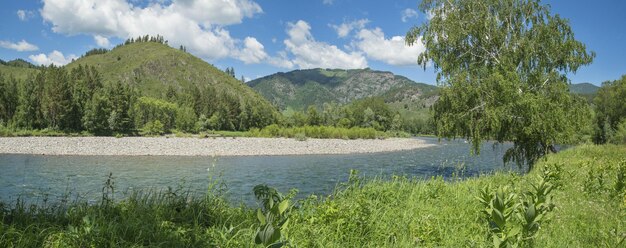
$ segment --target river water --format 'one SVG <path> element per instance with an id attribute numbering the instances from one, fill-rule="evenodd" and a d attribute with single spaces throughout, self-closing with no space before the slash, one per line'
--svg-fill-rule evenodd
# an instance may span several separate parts
<path id="1" fill-rule="evenodd" d="M 225 185 L 226 195 L 232 203 L 253 203 L 252 187 L 259 184 L 266 184 L 285 192 L 292 188 L 297 188 L 299 198 L 314 194 L 329 194 L 339 183 L 347 181 L 351 169 L 358 170 L 360 175 L 368 177 L 389 177 L 393 175 L 422 178 L 429 178 L 433 176 L 454 177 L 469 177 L 500 170 L 510 170 L 510 166 L 505 166 L 501 160 L 504 150 L 511 146 L 507 144 L 494 147 L 492 143 L 484 143 L 479 156 L 470 156 L 470 145 L 462 140 L 444 141 L 440 142 L 432 138 L 421 138 L 437 146 L 414 150 L 384 153 L 343 155 L 254 156 L 230 157 L 129 156 L 53 156 L 0 154 L 0 200 L 7 202 L 15 201 L 19 197 L 28 201 L 35 202 L 45 199 L 53 201 L 69 195 L 71 199 L 94 201 L 101 197 L 104 184 L 111 172 L 117 197 L 123 198 L 126 192 L 134 190 L 162 190 L 168 187 L 185 189 L 197 194 L 205 192 L 209 184 L 210 178 L 217 179 Z"/>

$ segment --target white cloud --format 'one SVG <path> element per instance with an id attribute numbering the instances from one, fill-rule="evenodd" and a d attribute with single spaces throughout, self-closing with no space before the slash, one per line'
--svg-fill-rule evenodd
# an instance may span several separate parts
<path id="1" fill-rule="evenodd" d="M 343 38 L 348 36 L 352 30 L 357 29 L 362 29 L 364 28 L 366 24 L 370 22 L 368 19 L 360 19 L 362 20 L 358 20 L 351 22 L 345 22 L 339 25 L 330 25 L 337 33 L 338 37 Z"/>
<path id="2" fill-rule="evenodd" d="M 334 0 L 323 0 L 323 4 L 326 5 L 332 5 L 334 2 Z"/>
<path id="3" fill-rule="evenodd" d="M 194 21 L 204 24 L 205 26 L 216 25 L 228 25 L 241 23 L 244 17 L 250 18 L 251 17 L 258 13 L 262 13 L 261 7 L 255 2 L 248 0 L 177 0 L 170 7 L 174 11 L 190 17 Z"/>
<path id="4" fill-rule="evenodd" d="M 278 67 L 289 69 L 291 69 L 295 66 L 293 62 L 289 59 L 286 51 L 279 51 L 277 57 L 272 57 L 268 58 L 267 62 L 271 65 Z"/>
<path id="5" fill-rule="evenodd" d="M 360 30 L 357 35 L 357 40 L 353 41 L 353 45 L 354 45 L 368 56 L 366 57 L 392 65 L 416 65 L 418 56 L 426 50 L 420 38 L 413 46 L 408 46 L 405 42 L 404 37 L 400 36 L 394 36 L 389 39 L 386 39 L 384 34 L 380 27 L 372 30 L 364 29 Z"/>
<path id="6" fill-rule="evenodd" d="M 43 0 L 44 6 L 41 12 L 44 21 L 51 23 L 53 32 L 71 35 L 80 34 L 88 34 L 103 37 L 118 37 L 122 39 L 146 35 L 162 35 L 174 48 L 183 45 L 192 53 L 209 60 L 231 57 L 254 62 L 264 51 L 259 51 L 247 45 L 261 45 L 255 40 L 257 44 L 253 44 L 246 40 L 242 41 L 232 38 L 224 26 L 240 23 L 246 18 L 252 17 L 256 14 L 262 13 L 261 7 L 252 0 L 187 0 L 155 1 L 151 2 L 145 7 L 136 6 L 125 0 Z M 253 52 L 244 57 L 244 52 Z"/>
<path id="7" fill-rule="evenodd" d="M 26 40 L 22 40 L 19 42 L 15 43 L 8 41 L 0 41 L 0 47 L 17 51 L 21 52 L 26 51 L 35 51 L 39 49 L 38 47 L 25 41 Z"/>
<path id="8" fill-rule="evenodd" d="M 401 14 L 401 18 L 402 22 L 406 22 L 410 19 L 419 17 L 418 16 L 418 12 L 417 11 L 413 9 L 408 8 L 404 10 L 403 10 Z"/>
<path id="9" fill-rule="evenodd" d="M 33 62 L 38 65 L 47 65 L 45 66 L 52 64 L 59 66 L 61 66 L 65 65 L 69 63 L 73 60 L 78 58 L 78 57 L 72 54 L 65 56 L 60 52 L 56 50 L 55 50 L 47 55 L 42 53 L 37 55 L 30 55 L 29 58 Z"/>
<path id="10" fill-rule="evenodd" d="M 31 18 L 34 17 L 34 12 L 32 11 L 22 10 L 18 10 L 17 13 L 18 18 L 22 21 L 26 21 Z"/>
<path id="11" fill-rule="evenodd" d="M 295 57 L 291 62 L 295 65 L 302 69 L 315 68 L 331 68 L 348 69 L 363 68 L 367 67 L 367 59 L 359 52 L 346 52 L 333 45 L 322 42 L 316 41 L 313 37 L 310 32 L 311 27 L 307 22 L 300 20 L 295 23 L 288 23 L 288 39 L 284 40 L 286 51 L 290 53 Z"/>
<path id="12" fill-rule="evenodd" d="M 103 36 L 97 35 L 95 35 L 94 38 L 95 41 L 98 46 L 108 48 L 106 47 L 110 47 L 110 43 L 109 39 Z"/>
<path id="13" fill-rule="evenodd" d="M 244 41 L 244 48 L 236 53 L 237 58 L 242 61 L 246 64 L 259 63 L 267 58 L 267 54 L 264 50 L 264 46 L 260 43 L 253 37 L 246 37 Z"/>

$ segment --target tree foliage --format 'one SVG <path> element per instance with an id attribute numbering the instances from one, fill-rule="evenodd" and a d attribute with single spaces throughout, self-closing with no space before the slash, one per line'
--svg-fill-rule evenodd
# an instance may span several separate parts
<path id="1" fill-rule="evenodd" d="M 594 140 L 597 143 L 602 144 L 611 140 L 615 130 L 617 130 L 620 123 L 626 120 L 626 74 L 621 79 L 613 81 L 604 82 L 598 92 L 594 100 L 596 107 L 596 124 L 598 128 L 595 135 Z"/>
<path id="2" fill-rule="evenodd" d="M 18 96 L 17 81 L 11 77 L 7 78 L 2 74 L 0 72 L 0 126 L 10 121 L 13 117 L 17 109 L 18 101 Z"/>
<path id="3" fill-rule="evenodd" d="M 486 139 L 493 139 L 499 142 L 512 141 L 514 146 L 505 153 L 504 161 L 514 161 L 520 166 L 526 163 L 531 167 L 536 160 L 552 150 L 555 144 L 566 143 L 588 115 L 588 107 L 580 99 L 569 95 L 567 73 L 574 72 L 581 66 L 591 63 L 596 54 L 587 51 L 584 44 L 576 40 L 567 20 L 551 14 L 549 6 L 542 5 L 539 0 L 424 0 L 420 6 L 421 10 L 432 15 L 432 19 L 424 25 L 412 28 L 407 34 L 406 40 L 410 45 L 422 41 L 427 50 L 419 56 L 418 63 L 424 67 L 432 63 L 438 72 L 437 79 L 442 89 L 440 98 L 433 108 L 438 135 L 442 137 L 466 137 L 473 143 L 473 152 L 479 152 L 481 142 Z"/>

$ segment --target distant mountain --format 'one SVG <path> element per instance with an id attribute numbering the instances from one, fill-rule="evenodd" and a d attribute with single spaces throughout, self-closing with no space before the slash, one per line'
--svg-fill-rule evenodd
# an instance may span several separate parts
<path id="1" fill-rule="evenodd" d="M 308 69 L 274 74 L 248 82 L 249 85 L 281 109 L 291 108 L 295 110 L 302 110 L 310 105 L 321 106 L 328 102 L 335 102 L 341 104 L 346 104 L 355 100 L 370 97 L 382 97 L 387 103 L 406 103 L 406 108 L 410 105 L 418 105 L 423 108 L 431 105 L 436 98 L 437 87 L 432 85 L 417 83 L 405 77 L 386 72 L 367 69 L 344 70 L 338 69 Z"/>
<path id="2" fill-rule="evenodd" d="M 576 84 L 571 84 L 569 88 L 570 88 L 570 92 L 578 94 L 596 94 L 600 87 L 592 84 L 590 83 L 580 83 Z"/>

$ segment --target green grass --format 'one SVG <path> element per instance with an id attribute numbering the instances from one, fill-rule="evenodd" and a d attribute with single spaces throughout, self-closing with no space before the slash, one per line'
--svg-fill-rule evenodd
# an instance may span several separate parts
<path id="1" fill-rule="evenodd" d="M 395 177 L 389 180 L 361 178 L 353 174 L 348 182 L 340 185 L 330 196 L 312 196 L 300 201 L 290 210 L 289 223 L 282 233 L 282 239 L 296 247 L 492 247 L 489 225 L 482 212 L 483 208 L 476 197 L 485 185 L 506 186 L 513 192 L 524 192 L 531 189 L 530 183 L 535 182 L 544 166 L 549 165 L 563 170 L 554 181 L 559 187 L 551 193 L 556 208 L 546 216 L 534 241 L 535 247 L 624 247 L 626 235 L 626 201 L 624 188 L 619 187 L 619 173 L 626 174 L 626 146 L 603 146 L 583 145 L 550 156 L 527 175 L 500 173 L 463 180 L 434 178 L 429 180 Z M 105 190 L 100 204 L 70 203 L 63 205 L 42 204 L 38 206 L 10 203 L 0 203 L 0 247 L 95 247 L 118 246 L 130 247 L 145 246 L 176 247 L 253 247 L 257 225 L 255 209 L 243 206 L 232 206 L 226 203 L 218 190 L 209 190 L 205 196 L 190 196 L 179 190 L 171 190 L 158 193 L 136 194 L 116 204 L 107 200 L 111 191 Z"/>

